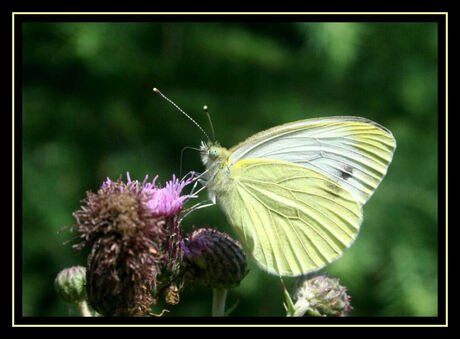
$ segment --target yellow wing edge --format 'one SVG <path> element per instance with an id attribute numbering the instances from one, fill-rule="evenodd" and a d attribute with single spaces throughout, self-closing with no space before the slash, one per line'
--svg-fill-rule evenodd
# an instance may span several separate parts
<path id="1" fill-rule="evenodd" d="M 259 132 L 251 136 L 245 140 L 235 145 L 229 149 L 229 153 L 231 154 L 248 143 L 252 143 L 262 138 L 265 138 L 280 132 L 305 129 L 312 127 L 326 126 L 333 124 L 346 124 L 355 123 L 371 125 L 382 131 L 387 135 L 393 139 L 394 147 L 396 150 L 396 141 L 391 131 L 377 122 L 366 118 L 354 116 L 332 116 L 328 117 L 324 117 L 307 119 L 300 120 L 279 125 Z"/>

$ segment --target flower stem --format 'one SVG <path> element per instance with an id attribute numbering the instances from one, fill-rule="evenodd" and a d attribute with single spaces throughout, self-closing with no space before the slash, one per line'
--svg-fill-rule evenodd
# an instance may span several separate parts
<path id="1" fill-rule="evenodd" d="M 91 317 L 93 316 L 90 310 L 89 309 L 88 305 L 86 301 L 82 301 L 82 302 L 75 304 L 75 307 L 80 314 L 81 316 L 86 317 Z"/>
<path id="2" fill-rule="evenodd" d="M 213 317 L 224 316 L 225 310 L 225 306 L 227 293 L 227 289 L 219 289 L 215 288 L 214 287 L 213 292 L 212 314 Z"/>

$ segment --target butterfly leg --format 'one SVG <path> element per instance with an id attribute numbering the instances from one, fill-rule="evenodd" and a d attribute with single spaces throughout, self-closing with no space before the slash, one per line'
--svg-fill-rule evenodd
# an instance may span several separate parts
<path id="1" fill-rule="evenodd" d="M 186 174 L 185 174 L 181 181 L 183 181 L 187 180 L 187 176 L 188 177 L 192 178 L 192 180 L 197 180 L 195 179 L 201 175 L 199 172 L 194 171 L 190 171 Z"/>
<path id="2" fill-rule="evenodd" d="M 208 199 L 200 202 L 191 207 L 184 210 L 184 214 L 181 219 L 181 221 L 187 216 L 191 213 L 197 210 L 215 205 L 215 200 L 213 203 L 213 201 Z"/>
<path id="3" fill-rule="evenodd" d="M 198 183 L 205 187 L 207 185 L 208 181 L 202 178 L 206 173 L 208 171 L 201 173 L 193 171 L 191 171 L 185 175 L 181 181 L 185 181 L 188 176 L 190 177 L 192 182 L 194 182 L 194 183 L 191 190 L 189 194 L 191 196 L 193 196 L 199 193 L 203 188 L 203 187 L 199 189 L 199 190 L 195 192 L 196 186 L 197 188 Z"/>
<path id="4" fill-rule="evenodd" d="M 195 190 L 199 181 L 197 180 L 196 179 L 189 194 L 190 196 L 194 196 L 195 194 Z"/>

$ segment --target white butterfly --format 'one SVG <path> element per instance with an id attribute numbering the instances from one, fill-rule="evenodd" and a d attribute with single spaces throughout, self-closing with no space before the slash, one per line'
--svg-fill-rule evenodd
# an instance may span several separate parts
<path id="1" fill-rule="evenodd" d="M 206 167 L 204 177 L 211 200 L 219 203 L 246 250 L 262 268 L 271 273 L 282 276 L 295 276 L 318 270 L 339 257 L 355 240 L 363 218 L 362 207 L 378 187 L 386 173 L 396 147 L 396 142 L 391 132 L 379 124 L 365 118 L 349 116 L 338 116 L 303 120 L 281 125 L 256 134 L 230 149 L 223 148 L 216 142 L 202 142 L 200 150 L 203 163 Z M 198 124 L 170 100 L 154 89 L 189 118 L 204 132 Z"/>
<path id="2" fill-rule="evenodd" d="M 273 274 L 295 276 L 318 270 L 342 255 L 345 249 L 351 245 L 357 236 L 362 220 L 362 207 L 376 189 L 386 173 L 396 147 L 396 142 L 390 131 L 375 122 L 359 117 L 329 117 L 304 120 L 286 124 L 258 133 L 228 150 L 215 143 L 202 143 L 201 149 L 202 159 L 207 168 L 208 188 L 211 199 L 216 198 L 246 249 L 261 267 Z"/>

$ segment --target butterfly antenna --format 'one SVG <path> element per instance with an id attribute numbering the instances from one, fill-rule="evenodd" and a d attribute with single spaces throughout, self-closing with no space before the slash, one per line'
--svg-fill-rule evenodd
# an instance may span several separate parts
<path id="1" fill-rule="evenodd" d="M 205 112 L 208 118 L 209 123 L 211 128 L 213 139 L 213 143 L 215 140 L 215 133 L 214 129 L 210 115 L 208 111 L 208 107 L 209 106 L 205 105 L 204 104 L 203 109 Z"/>
<path id="2" fill-rule="evenodd" d="M 162 93 L 161 92 L 161 91 L 156 88 L 153 88 L 153 91 L 159 95 L 170 103 L 183 114 L 197 126 L 202 132 L 206 137 L 209 142 L 210 139 L 208 135 L 200 125 L 192 118 L 186 113 L 176 104 Z"/>

